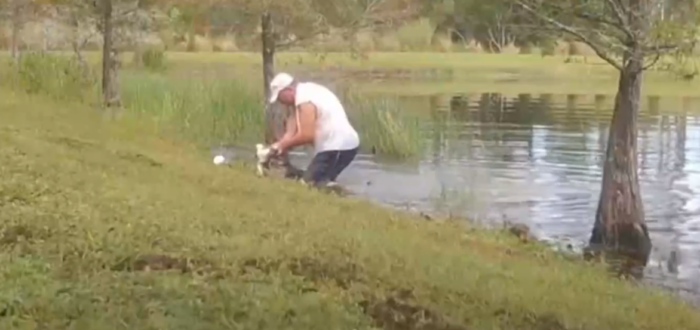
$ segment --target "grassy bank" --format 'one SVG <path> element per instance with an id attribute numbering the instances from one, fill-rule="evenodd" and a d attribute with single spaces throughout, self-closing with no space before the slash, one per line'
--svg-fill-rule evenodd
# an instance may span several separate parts
<path id="1" fill-rule="evenodd" d="M 204 146 L 237 143 L 257 143 L 262 135 L 264 121 L 262 107 L 262 92 L 259 84 L 251 85 L 246 77 L 213 71 L 191 69 L 172 72 L 152 71 L 129 66 L 120 73 L 121 97 L 127 114 L 152 123 L 160 130 L 164 130 Z M 37 95 L 46 95 L 58 101 L 75 101 L 94 105 L 99 103 L 99 82 L 96 64 L 89 70 L 83 70 L 68 56 L 26 54 L 19 66 L 5 66 L 0 72 L 4 79 L 0 83 L 9 88 L 28 92 Z M 420 126 L 416 117 L 402 111 L 400 107 L 389 99 L 366 99 L 351 92 L 346 88 L 337 88 L 337 92 L 349 111 L 349 116 L 360 133 L 364 151 L 373 151 L 386 156 L 403 158 L 418 156 L 421 151 Z"/>
<path id="2" fill-rule="evenodd" d="M 454 223 L 426 222 L 412 216 L 376 207 L 366 202 L 317 193 L 295 184 L 257 178 L 246 167 L 215 167 L 196 148 L 154 135 L 149 124 L 124 118 L 113 121 L 81 105 L 67 105 L 6 91 L 0 93 L 0 250 L 0 312 L 0 329 L 46 328 L 51 329 L 163 329 L 502 329 L 506 330 L 587 329 L 697 329 L 700 325 L 700 315 L 672 298 L 608 278 L 602 270 L 569 261 L 540 247 L 521 244 L 510 237 Z"/>

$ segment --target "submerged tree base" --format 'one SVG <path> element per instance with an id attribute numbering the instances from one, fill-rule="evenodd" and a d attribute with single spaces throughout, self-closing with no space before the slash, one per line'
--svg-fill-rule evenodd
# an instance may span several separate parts
<path id="1" fill-rule="evenodd" d="M 644 271 L 647 263 L 639 260 L 635 255 L 628 253 L 622 253 L 619 251 L 611 249 L 607 249 L 601 245 L 589 245 L 584 249 L 583 256 L 585 261 L 590 262 L 599 262 L 604 263 L 607 267 L 609 272 L 615 276 L 626 279 L 642 280 L 644 276 Z"/>

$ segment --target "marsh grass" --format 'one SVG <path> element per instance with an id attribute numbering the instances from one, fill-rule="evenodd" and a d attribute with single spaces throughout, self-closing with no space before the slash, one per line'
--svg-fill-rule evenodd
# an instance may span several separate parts
<path id="1" fill-rule="evenodd" d="M 176 75 L 165 74 L 159 70 L 140 70 L 131 68 L 120 71 L 122 102 L 124 106 L 124 113 L 155 124 L 156 129 L 173 132 L 202 146 L 256 142 L 262 136 L 264 121 L 261 96 L 258 89 L 248 87 L 244 79 L 227 76 L 189 73 Z M 362 136 L 363 145 L 379 154 L 402 158 L 419 155 L 420 151 L 420 138 L 418 120 L 400 109 L 396 102 L 388 100 L 365 100 L 358 96 L 349 94 L 347 100 L 353 120 Z M 84 72 L 70 56 L 34 54 L 26 56 L 19 68 L 9 68 L 14 81 L 10 85 L 33 94 L 44 94 L 61 101 L 67 100 L 94 103 L 99 99 L 98 81 L 94 76 L 95 68 Z"/>
<path id="2" fill-rule="evenodd" d="M 113 329 L 117 325 L 130 329 L 166 328 L 171 329 L 421 329 L 586 330 L 597 329 L 640 330 L 688 330 L 700 328 L 700 315 L 693 309 L 662 293 L 608 277 L 603 269 L 565 258 L 537 244 L 521 244 L 513 237 L 455 222 L 428 222 L 408 214 L 379 207 L 361 200 L 340 198 L 310 190 L 295 183 L 257 178 L 251 168 L 215 167 L 192 146 L 153 135 L 148 124 L 128 117 L 108 121 L 91 109 L 0 90 L 0 264 L 0 329 L 65 328 Z"/>
<path id="3" fill-rule="evenodd" d="M 377 98 L 369 98 L 356 94 L 351 89 L 347 89 L 341 94 L 348 112 L 348 116 L 360 135 L 362 147 L 365 151 L 372 152 L 393 158 L 403 159 L 420 157 L 424 147 L 420 117 L 402 109 L 398 100 L 389 97 Z"/>
<path id="4" fill-rule="evenodd" d="M 22 55 L 21 61 L 17 63 L 11 61 L 5 62 L 6 68 L 0 73 L 3 77 L 3 84 L 17 87 L 30 94 L 45 94 L 57 100 L 68 101 L 81 101 L 88 102 L 94 100 L 98 92 L 98 78 L 90 68 L 81 66 L 73 57 L 59 56 L 38 52 L 29 52 Z"/>
<path id="5" fill-rule="evenodd" d="M 133 56 L 131 63 L 134 66 L 138 68 L 144 68 L 150 71 L 157 72 L 162 72 L 167 70 L 167 58 L 164 50 L 152 47 L 148 47 L 144 49 L 138 49 L 134 51 Z"/>
<path id="6" fill-rule="evenodd" d="M 208 145 L 225 144 L 235 142 L 251 142 L 260 136 L 263 128 L 263 114 L 260 99 L 253 91 L 248 90 L 238 81 L 227 78 L 211 78 L 201 77 L 194 79 L 173 79 L 167 76 L 136 71 L 130 71 L 123 74 L 123 100 L 127 111 L 145 118 L 150 118 L 161 125 L 174 129 L 184 136 L 201 144 Z"/>

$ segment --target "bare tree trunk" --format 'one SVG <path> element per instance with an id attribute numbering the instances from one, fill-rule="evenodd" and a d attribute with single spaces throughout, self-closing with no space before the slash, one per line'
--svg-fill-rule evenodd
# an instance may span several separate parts
<path id="1" fill-rule="evenodd" d="M 87 71 L 88 65 L 83 56 L 81 51 L 83 46 L 87 41 L 81 43 L 80 36 L 80 25 L 77 13 L 71 13 L 70 17 L 70 21 L 73 34 L 72 38 L 72 42 L 71 42 L 75 57 L 81 68 L 85 72 Z"/>
<path id="2" fill-rule="evenodd" d="M 269 144 L 275 142 L 279 137 L 276 135 L 277 131 L 275 126 L 274 105 L 269 103 L 270 95 L 271 97 L 270 84 L 274 75 L 274 67 L 275 45 L 274 34 L 271 16 L 267 11 L 261 16 L 262 42 L 263 79 L 264 82 L 265 100 L 265 142 Z"/>
<path id="3" fill-rule="evenodd" d="M 285 121 L 287 116 L 285 111 L 282 111 L 278 105 L 269 103 L 269 99 L 271 95 L 270 84 L 274 76 L 274 59 L 276 50 L 276 46 L 274 36 L 274 29 L 271 17 L 269 13 L 264 13 L 261 18 L 262 30 L 262 48 L 263 76 L 265 96 L 265 142 L 269 144 L 273 143 L 284 135 L 286 128 Z"/>
<path id="4" fill-rule="evenodd" d="M 20 52 L 19 47 L 20 37 L 19 35 L 21 31 L 22 27 L 22 20 L 21 13 L 22 13 L 20 1 L 16 0 L 11 3 L 12 5 L 12 17 L 11 46 L 11 57 L 15 62 L 19 61 Z"/>
<path id="5" fill-rule="evenodd" d="M 637 53 L 631 55 L 620 73 L 619 83 L 614 112 L 609 133 L 602 185 L 595 223 L 589 243 L 593 250 L 613 250 L 619 256 L 631 257 L 634 261 L 646 265 L 651 249 L 651 242 L 645 222 L 645 217 L 639 187 L 637 169 L 637 118 L 641 95 L 643 58 Z"/>
<path id="6" fill-rule="evenodd" d="M 117 51 L 114 46 L 113 33 L 112 0 L 102 0 L 103 40 L 103 52 L 102 75 L 102 90 L 103 102 L 106 107 L 118 107 L 121 105 L 117 86 L 118 72 Z"/>
<path id="7" fill-rule="evenodd" d="M 187 44 L 186 51 L 189 52 L 196 52 L 196 34 L 194 30 L 194 25 L 190 26 L 188 31 L 187 34 Z"/>
<path id="8" fill-rule="evenodd" d="M 262 43 L 263 79 L 264 84 L 265 124 L 265 130 L 264 135 L 265 143 L 270 144 L 275 142 L 284 136 L 287 129 L 287 121 L 291 118 L 278 104 L 270 104 L 269 101 L 271 95 L 270 84 L 274 76 L 274 60 L 276 48 L 276 44 L 272 19 L 269 12 L 265 12 L 261 17 Z M 285 176 L 291 178 L 296 178 L 302 175 L 302 171 L 291 164 L 288 153 L 287 152 L 277 157 L 278 164 L 285 168 Z"/>

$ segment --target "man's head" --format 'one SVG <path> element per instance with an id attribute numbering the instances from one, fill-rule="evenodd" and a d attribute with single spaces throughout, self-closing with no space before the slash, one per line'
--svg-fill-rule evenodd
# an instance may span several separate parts
<path id="1" fill-rule="evenodd" d="M 296 80 L 290 75 L 286 73 L 279 73 L 271 80 L 270 85 L 271 95 L 269 101 L 270 103 L 274 103 L 278 101 L 285 105 L 295 105 L 295 98 Z"/>

